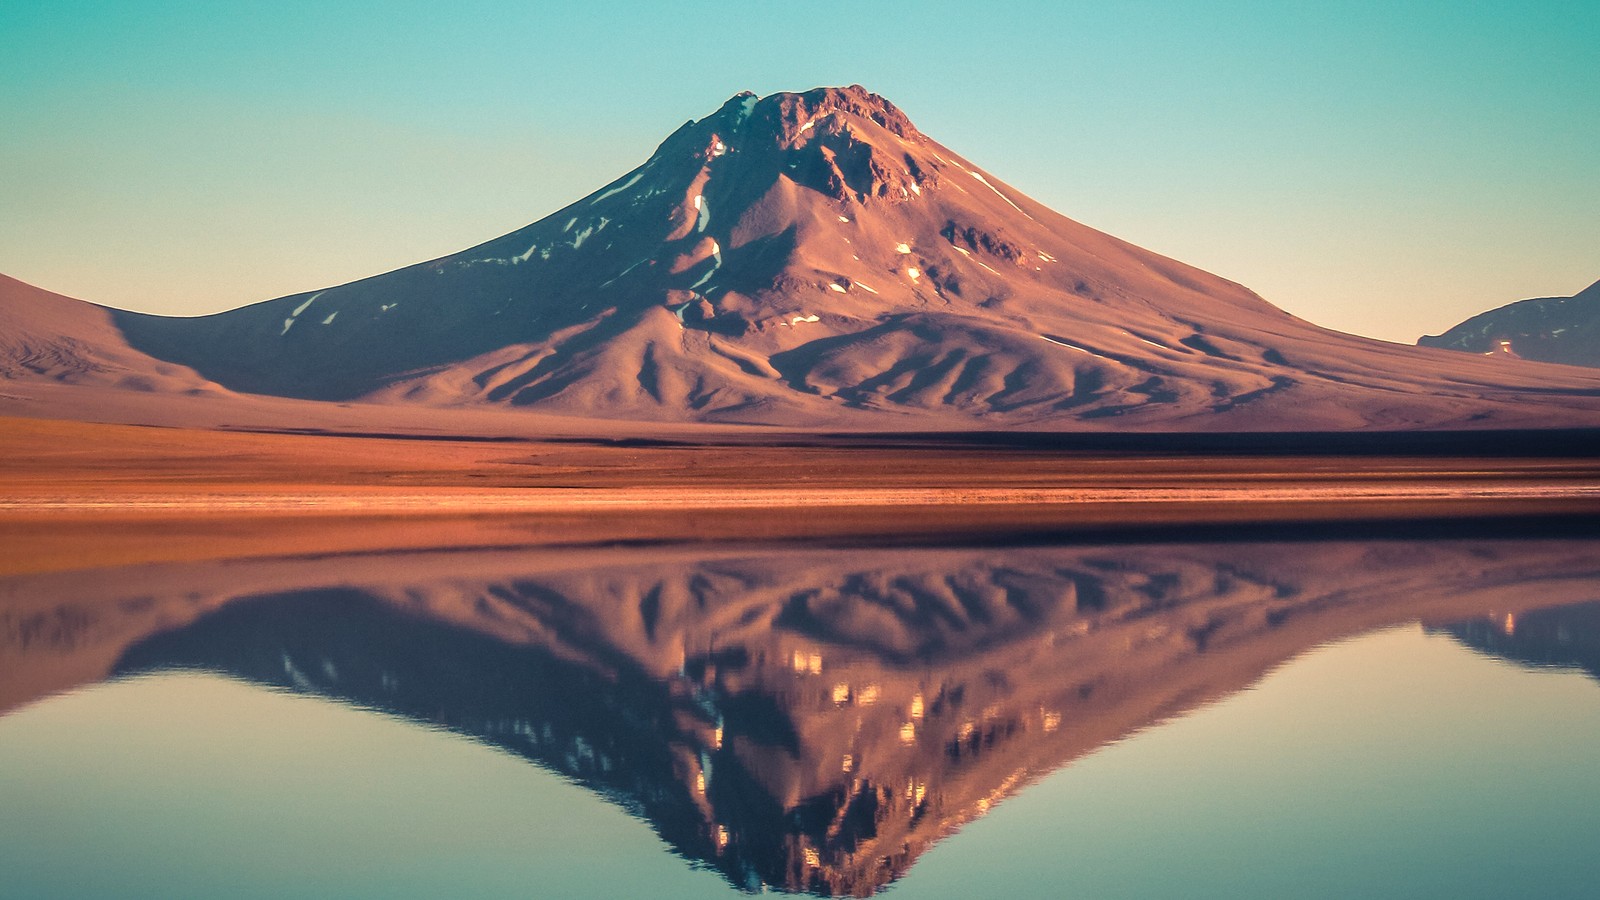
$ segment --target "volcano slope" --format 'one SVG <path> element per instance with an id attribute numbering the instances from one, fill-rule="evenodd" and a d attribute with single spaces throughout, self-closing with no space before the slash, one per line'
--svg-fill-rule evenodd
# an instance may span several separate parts
<path id="1" fill-rule="evenodd" d="M 445 407 L 502 406 L 638 421 L 759 424 L 795 428 L 1257 431 L 1582 426 L 1600 424 L 1600 373 L 1394 345 L 1329 331 L 1290 316 L 1239 285 L 1131 245 L 1048 210 L 920 132 L 895 105 L 858 87 L 732 98 L 712 115 L 680 127 L 638 168 L 552 216 L 471 249 L 357 282 L 195 319 L 113 313 L 136 350 L 187 367 L 233 391 L 297 398 Z"/>

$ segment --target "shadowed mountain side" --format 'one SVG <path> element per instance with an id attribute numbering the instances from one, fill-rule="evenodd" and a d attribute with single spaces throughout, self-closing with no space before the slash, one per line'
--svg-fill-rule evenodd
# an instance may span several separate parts
<path id="1" fill-rule="evenodd" d="M 140 351 L 188 366 L 234 390 L 299 398 L 456 406 L 498 405 L 658 422 L 711 422 L 868 429 L 1005 427 L 1222 431 L 1574 426 L 1600 422 L 1600 375 L 1409 348 L 1332 332 L 1293 318 L 1239 285 L 1093 230 L 1037 204 L 924 134 L 887 100 L 855 87 L 732 98 L 716 113 L 678 128 L 642 166 L 553 215 L 476 247 L 372 278 L 190 320 L 116 312 L 116 323 Z"/>
<path id="2" fill-rule="evenodd" d="M 1424 336 L 1417 341 L 1420 346 L 1442 348 L 1500 358 L 1515 358 L 1600 368 L 1600 281 L 1584 290 L 1570 297 L 1537 298 L 1519 301 L 1474 316 L 1439 335 Z"/>
<path id="3" fill-rule="evenodd" d="M 1036 778 L 1111 740 L 1245 686 L 1273 667 L 1319 643 L 1423 616 L 1438 621 L 1593 598 L 1600 584 L 1593 538 L 1535 541 L 1352 541 L 859 550 L 656 548 L 333 556 L 16 578 L 1 584 L 0 683 L 15 687 L 174 667 L 201 667 L 385 710 L 451 728 L 566 773 L 646 818 L 682 855 L 707 862 L 747 890 L 763 884 L 827 894 L 868 894 L 901 875 L 928 846 Z"/>

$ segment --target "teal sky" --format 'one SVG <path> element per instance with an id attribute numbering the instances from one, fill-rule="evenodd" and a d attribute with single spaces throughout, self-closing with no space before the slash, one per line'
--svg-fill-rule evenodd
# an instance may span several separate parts
<path id="1" fill-rule="evenodd" d="M 1042 202 L 1087 224 L 1241 282 L 1293 313 L 1331 327 L 1407 343 L 1485 309 L 1528 296 L 1571 294 L 1600 278 L 1600 3 L 960 3 L 421 3 L 13 2 L 0 9 L 0 272 L 82 299 L 159 313 L 198 314 L 359 278 L 463 248 L 538 219 L 637 165 L 681 122 L 710 113 L 730 94 L 860 83 L 898 103 L 921 129 Z"/>

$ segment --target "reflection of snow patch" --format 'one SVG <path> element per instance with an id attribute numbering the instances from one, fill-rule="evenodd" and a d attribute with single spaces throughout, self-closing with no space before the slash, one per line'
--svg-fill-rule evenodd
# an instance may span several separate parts
<path id="1" fill-rule="evenodd" d="M 703 233 L 708 225 L 709 221 L 709 204 L 705 201 L 701 195 L 697 195 L 694 200 L 694 204 L 695 208 L 698 212 L 696 227 L 697 232 Z"/>
<path id="2" fill-rule="evenodd" d="M 563 227 L 562 231 L 565 233 L 571 230 L 578 220 L 575 216 Z"/>
<path id="3" fill-rule="evenodd" d="M 282 654 L 282 663 L 285 673 L 297 687 L 308 692 L 313 691 L 315 686 L 293 662 L 287 654 Z"/>
<path id="4" fill-rule="evenodd" d="M 523 253 L 511 258 L 514 263 L 518 264 L 528 262 L 537 249 L 537 244 L 533 244 Z"/>
<path id="5" fill-rule="evenodd" d="M 574 239 L 571 245 L 574 249 L 578 249 L 586 239 L 592 235 L 597 229 L 593 226 L 587 226 L 576 234 Z"/>
<path id="6" fill-rule="evenodd" d="M 598 195 L 591 203 L 597 203 L 617 194 L 631 187 L 642 179 L 644 173 L 642 169 L 633 175 L 625 182 Z"/>
<path id="7" fill-rule="evenodd" d="M 326 325 L 331 325 L 338 313 L 338 311 L 336 310 L 324 319 L 321 324 L 326 326 Z"/>
<path id="8" fill-rule="evenodd" d="M 398 305 L 398 301 L 397 303 L 384 304 L 380 306 L 380 312 L 386 312 Z"/>

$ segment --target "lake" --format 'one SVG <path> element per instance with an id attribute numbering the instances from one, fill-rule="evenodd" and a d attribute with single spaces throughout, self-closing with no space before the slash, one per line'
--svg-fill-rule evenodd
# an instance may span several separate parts
<path id="1" fill-rule="evenodd" d="M 764 891 L 905 897 L 1594 896 L 1600 870 L 1591 848 L 1600 816 L 1600 540 L 1581 528 L 1514 535 L 1390 525 L 1367 530 L 1124 534 L 874 546 L 855 541 L 653 541 L 284 555 L 51 572 L 0 579 L 0 893 L 18 896 L 425 896 L 700 897 Z"/>

